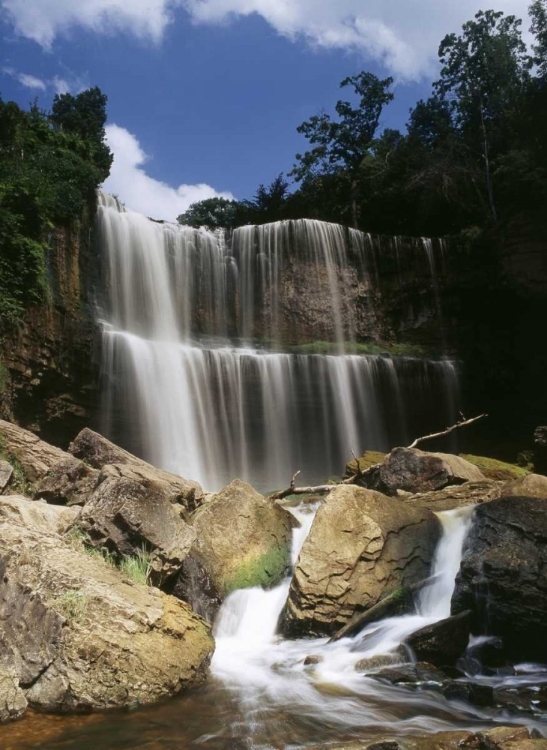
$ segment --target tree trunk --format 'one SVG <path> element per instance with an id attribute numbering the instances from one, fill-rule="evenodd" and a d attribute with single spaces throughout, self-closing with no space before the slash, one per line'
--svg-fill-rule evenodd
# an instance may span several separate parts
<path id="1" fill-rule="evenodd" d="M 494 222 L 497 224 L 498 219 L 495 205 L 493 185 L 490 167 L 489 152 L 488 140 L 484 116 L 484 109 L 483 111 L 482 101 L 480 107 L 481 127 L 483 139 L 483 156 L 485 164 L 485 173 L 487 190 L 490 209 Z"/>

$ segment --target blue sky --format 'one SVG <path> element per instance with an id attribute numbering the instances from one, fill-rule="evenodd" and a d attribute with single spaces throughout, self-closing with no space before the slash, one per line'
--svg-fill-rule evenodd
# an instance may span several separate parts
<path id="1" fill-rule="evenodd" d="M 96 84 L 109 96 L 109 140 L 116 159 L 107 186 L 131 207 L 155 217 L 172 220 L 193 201 L 219 194 L 250 198 L 260 182 L 268 183 L 280 172 L 290 172 L 295 153 L 306 149 L 306 142 L 295 132 L 298 124 L 323 108 L 329 111 L 340 96 L 338 85 L 343 78 L 365 69 L 396 79 L 396 101 L 386 110 L 382 126 L 403 127 L 411 104 L 428 94 L 430 81 L 436 76 L 436 49 L 444 33 L 455 31 L 480 8 L 494 7 L 525 18 L 528 0 L 400 0 L 0 0 L 0 94 L 25 106 L 36 96 L 46 109 L 56 92 L 77 91 Z"/>

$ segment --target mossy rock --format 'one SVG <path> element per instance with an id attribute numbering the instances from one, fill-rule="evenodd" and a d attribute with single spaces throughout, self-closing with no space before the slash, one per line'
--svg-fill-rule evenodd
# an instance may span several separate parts
<path id="1" fill-rule="evenodd" d="M 382 452 L 372 451 L 366 451 L 359 459 L 359 464 L 362 471 L 367 469 L 375 465 L 383 462 L 387 454 Z M 353 475 L 357 472 L 357 462 L 354 460 L 346 464 L 346 472 L 345 476 L 349 477 Z"/>
<path id="2" fill-rule="evenodd" d="M 478 467 L 487 478 L 499 481 L 508 481 L 526 476 L 531 473 L 526 469 L 517 465 L 504 462 L 493 458 L 478 456 L 467 454 L 460 454 L 460 457 L 473 464 Z"/>

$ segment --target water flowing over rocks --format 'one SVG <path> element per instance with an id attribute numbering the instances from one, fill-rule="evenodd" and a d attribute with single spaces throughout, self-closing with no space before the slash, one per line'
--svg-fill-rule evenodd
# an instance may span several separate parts
<path id="1" fill-rule="evenodd" d="M 19 497 L 0 498 L 0 609 L 2 657 L 0 661 L 0 716 L 4 719 L 21 715 L 26 704 L 48 711 L 64 711 L 119 707 L 151 702 L 177 693 L 203 679 L 213 648 L 208 626 L 183 603 L 154 589 L 133 583 L 102 559 L 90 556 L 61 535 L 69 518 L 76 519 L 78 509 L 49 506 Z"/>
<path id="2" fill-rule="evenodd" d="M 425 579 L 429 574 L 434 551 L 440 535 L 440 523 L 429 510 L 410 508 L 400 501 L 353 485 L 345 485 L 333 490 L 318 511 L 309 535 L 301 551 L 294 573 L 282 622 L 283 632 L 290 635 L 332 635 L 357 613 L 373 607 L 382 597 L 400 586 L 409 586 Z"/>
<path id="3" fill-rule="evenodd" d="M 547 508 L 545 499 L 528 497 L 505 497 L 477 507 L 474 523 L 468 538 L 452 602 L 453 614 L 472 610 L 472 631 L 475 635 L 486 634 L 502 638 L 505 654 L 515 660 L 547 661 L 547 585 L 545 581 L 545 572 L 547 564 Z"/>
<path id="4" fill-rule="evenodd" d="M 221 599 L 236 589 L 258 586 L 270 588 L 281 582 L 290 566 L 291 531 L 294 519 L 288 511 L 261 495 L 249 485 L 239 480 L 235 480 L 217 494 L 210 497 L 191 519 L 195 540 L 190 555 L 207 574 L 211 584 Z"/>

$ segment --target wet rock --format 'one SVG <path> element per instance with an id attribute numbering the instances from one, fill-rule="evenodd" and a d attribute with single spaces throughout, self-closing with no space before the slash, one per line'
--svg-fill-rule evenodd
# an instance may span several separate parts
<path id="1" fill-rule="evenodd" d="M 543 498 L 547 499 L 547 476 L 535 474 L 530 474 L 519 479 L 506 483 L 502 488 L 502 496 L 526 496 L 530 497 Z"/>
<path id="2" fill-rule="evenodd" d="M 424 493 L 414 494 L 404 498 L 404 502 L 419 507 L 426 508 L 436 513 L 450 510 L 460 507 L 488 502 L 501 496 L 502 492 L 502 485 L 498 482 L 491 480 L 484 480 L 475 482 L 468 482 L 458 485 L 452 485 L 440 490 Z"/>
<path id="3" fill-rule="evenodd" d="M 361 659 L 355 666 L 355 671 L 364 673 L 375 672 L 381 669 L 401 664 L 407 661 L 406 654 L 403 652 L 394 652 L 396 653 L 380 654 L 370 657 Z"/>
<path id="4" fill-rule="evenodd" d="M 190 604 L 194 611 L 210 623 L 214 622 L 222 603 L 222 598 L 203 566 L 197 559 L 189 555 L 183 562 L 181 569 L 172 583 L 166 590 L 174 596 Z"/>
<path id="5" fill-rule="evenodd" d="M 488 685 L 484 685 L 467 681 L 462 681 L 450 680 L 443 685 L 442 693 L 447 699 L 460 701 L 483 707 L 492 706 L 494 703 L 494 690 L 492 686 Z"/>
<path id="6" fill-rule="evenodd" d="M 4 492 L 10 483 L 13 476 L 14 470 L 12 465 L 6 461 L 0 460 L 0 495 Z"/>
<path id="7" fill-rule="evenodd" d="M 462 730 L 456 730 L 422 735 L 408 735 L 394 739 L 386 737 L 371 741 L 363 740 L 356 740 L 329 745 L 329 750 L 458 750 L 464 746 L 471 750 L 478 750 L 479 744 L 475 735 L 468 731 Z M 305 750 L 322 750 L 323 746 L 314 745 Z"/>
<path id="8" fill-rule="evenodd" d="M 237 589 L 256 586 L 271 587 L 280 583 L 290 567 L 290 554 L 292 521 L 293 517 L 288 511 L 261 495 L 249 485 L 240 480 L 236 480 L 212 497 L 191 517 L 192 528 L 195 534 L 195 541 L 191 551 L 191 557 L 198 562 L 206 572 L 212 585 L 222 599 Z"/>
<path id="9" fill-rule="evenodd" d="M 93 468 L 101 470 L 112 464 L 119 468 L 110 470 L 110 474 L 117 473 L 143 483 L 154 482 L 156 486 L 161 485 L 163 492 L 170 502 L 183 504 L 190 513 L 201 503 L 203 496 L 203 490 L 198 483 L 159 469 L 129 453 L 92 430 L 85 428 L 68 447 L 70 453 Z"/>
<path id="10" fill-rule="evenodd" d="M 466 610 L 472 610 L 472 632 L 476 635 L 495 635 L 502 639 L 506 658 L 517 661 L 547 661 L 547 589 L 544 572 L 547 568 L 547 505 L 544 499 L 525 497 L 505 497 L 480 506 L 476 510 L 474 523 L 467 540 L 452 602 L 452 612 L 456 614 Z"/>
<path id="11" fill-rule="evenodd" d="M 497 706 L 502 708 L 506 711 L 516 715 L 527 713 L 531 716 L 539 714 L 544 716 L 547 712 L 547 685 L 538 686 L 534 684 L 532 685 L 518 685 L 514 687 L 497 688 L 494 692 L 494 701 Z"/>
<path id="12" fill-rule="evenodd" d="M 306 666 L 316 665 L 322 662 L 323 661 L 323 657 L 319 655 L 309 655 L 305 657 L 304 662 L 303 661 L 305 667 Z"/>
<path id="13" fill-rule="evenodd" d="M 98 481 L 99 471 L 91 468 L 82 461 L 69 456 L 51 467 L 37 485 L 34 497 L 36 499 L 43 499 L 48 503 L 60 505 L 84 505 L 91 495 Z"/>
<path id="14" fill-rule="evenodd" d="M 39 439 L 35 434 L 12 423 L 0 420 L 0 437 L 1 453 L 9 459 L 15 459 L 21 468 L 27 481 L 33 483 L 43 478 L 50 467 L 67 457 L 67 453 Z"/>
<path id="15" fill-rule="evenodd" d="M 195 533 L 182 517 L 182 507 L 172 502 L 171 485 L 156 477 L 154 468 L 128 465 L 107 465 L 101 470 L 96 488 L 82 510 L 79 523 L 95 546 L 105 547 L 119 557 L 137 555 L 144 550 L 151 554 L 151 580 L 157 584 L 162 583 L 179 571 L 195 539 Z"/>
<path id="16" fill-rule="evenodd" d="M 53 530 L 63 527 L 66 514 L 75 510 L 38 503 L 21 498 L 12 498 L 7 506 L 3 497 L 0 506 L 0 617 L 2 624 L 2 653 L 4 660 L 0 665 L 0 713 L 7 715 L 6 705 L 24 706 L 21 693 L 30 706 L 50 711 L 112 708 L 151 702 L 176 693 L 203 678 L 214 646 L 208 626 L 185 604 L 154 589 L 129 582 L 111 565 L 78 549 Z M 47 509 L 46 516 L 34 515 L 39 507 Z M 6 652 L 12 654 L 6 677 Z M 10 677 L 16 680 L 16 689 L 10 693 Z M 9 511 L 19 505 L 19 515 Z"/>
<path id="17" fill-rule="evenodd" d="M 471 618 L 471 611 L 466 611 L 427 626 L 411 634 L 406 640 L 406 644 L 414 653 L 419 661 L 429 662 L 438 667 L 452 667 L 465 651 L 469 642 Z"/>
<path id="18" fill-rule="evenodd" d="M 427 683 L 443 684 L 447 679 L 447 675 L 432 664 L 425 662 L 416 662 L 394 667 L 388 667 L 377 672 L 374 676 L 379 679 L 395 684 L 411 685 Z"/>
<path id="19" fill-rule="evenodd" d="M 387 494 L 393 495 L 399 490 L 415 493 L 442 489 L 448 485 L 456 485 L 471 481 L 482 481 L 486 478 L 477 467 L 458 456 L 450 454 L 424 452 L 418 449 L 404 448 L 396 448 L 386 457 L 379 470 L 379 478 L 382 485 Z"/>
<path id="20" fill-rule="evenodd" d="M 355 615 L 371 608 L 384 596 L 403 586 L 410 586 L 428 577 L 433 554 L 440 534 L 440 525 L 435 516 L 428 511 L 410 508 L 400 501 L 354 485 L 338 486 L 319 508 L 309 535 L 301 551 L 291 584 L 288 601 L 282 616 L 282 629 L 288 635 L 331 635 L 342 627 Z"/>

